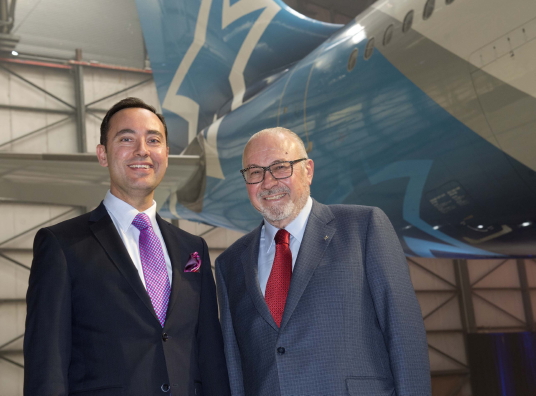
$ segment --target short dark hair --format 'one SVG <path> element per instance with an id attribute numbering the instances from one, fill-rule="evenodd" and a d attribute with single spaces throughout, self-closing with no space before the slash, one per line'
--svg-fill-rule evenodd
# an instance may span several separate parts
<path id="1" fill-rule="evenodd" d="M 109 131 L 111 118 L 118 112 L 124 109 L 131 108 L 142 108 L 150 111 L 154 113 L 159 119 L 162 123 L 165 131 L 166 145 L 168 145 L 168 135 L 167 126 L 163 115 L 156 112 L 156 109 L 152 106 L 146 103 L 142 100 L 138 98 L 132 97 L 128 97 L 118 102 L 113 106 L 109 109 L 101 123 L 100 132 L 100 144 L 106 147 L 107 140 L 107 136 Z"/>

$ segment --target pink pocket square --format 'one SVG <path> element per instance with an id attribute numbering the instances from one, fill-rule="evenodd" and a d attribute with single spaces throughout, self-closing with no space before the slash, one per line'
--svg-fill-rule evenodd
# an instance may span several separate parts
<path id="1" fill-rule="evenodd" d="M 184 272 L 199 272 L 199 271 L 201 264 L 201 260 L 199 255 L 198 252 L 195 252 L 191 254 L 189 259 L 185 266 Z"/>

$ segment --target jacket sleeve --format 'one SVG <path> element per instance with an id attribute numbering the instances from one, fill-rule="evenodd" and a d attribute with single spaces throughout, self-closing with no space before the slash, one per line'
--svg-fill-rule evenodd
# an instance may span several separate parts
<path id="1" fill-rule="evenodd" d="M 371 212 L 367 231 L 366 248 L 366 268 L 367 280 L 369 284 L 377 317 L 382 331 L 389 355 L 391 368 L 394 377 L 397 396 L 426 396 L 431 395 L 430 372 L 426 336 L 420 308 L 410 278 L 407 262 L 397 237 L 391 224 L 386 215 L 379 208 L 374 208 Z"/>
<path id="2" fill-rule="evenodd" d="M 24 342 L 24 395 L 67 395 L 69 391 L 68 386 L 68 371 L 71 355 L 71 284 L 67 262 L 63 251 L 55 235 L 49 229 L 40 229 L 36 235 L 33 248 L 34 256 L 31 269 L 27 294 L 27 307 L 26 328 Z"/>
<path id="3" fill-rule="evenodd" d="M 199 361 L 203 385 L 203 394 L 210 396 L 225 396 L 230 395 L 229 383 L 223 347 L 223 342 L 220 323 L 218 319 L 218 310 L 216 296 L 216 290 L 207 245 L 203 239 L 203 249 L 201 270 L 202 274 L 202 289 L 197 336 L 197 341 L 199 348 Z"/>
<path id="4" fill-rule="evenodd" d="M 220 309 L 220 317 L 224 341 L 225 356 L 227 364 L 232 395 L 235 396 L 245 396 L 243 381 L 243 377 L 240 354 L 234 330 L 229 304 L 227 289 L 221 267 L 223 263 L 221 263 L 219 257 L 216 261 L 216 277 L 218 288 L 218 301 Z"/>

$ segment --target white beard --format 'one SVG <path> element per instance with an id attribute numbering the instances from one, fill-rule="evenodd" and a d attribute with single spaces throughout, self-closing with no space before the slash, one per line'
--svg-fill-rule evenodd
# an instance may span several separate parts
<path id="1" fill-rule="evenodd" d="M 292 219 L 296 218 L 305 205 L 310 194 L 308 184 L 307 187 L 307 193 L 302 196 L 295 202 L 291 201 L 281 205 L 265 206 L 264 205 L 259 208 L 259 211 L 266 220 L 271 223 L 280 221 L 292 217 Z M 288 193 L 290 196 L 290 189 L 285 186 L 280 186 L 267 191 L 261 191 L 258 195 L 259 201 L 262 202 L 262 197 L 269 195 L 275 195 L 281 193 Z"/>

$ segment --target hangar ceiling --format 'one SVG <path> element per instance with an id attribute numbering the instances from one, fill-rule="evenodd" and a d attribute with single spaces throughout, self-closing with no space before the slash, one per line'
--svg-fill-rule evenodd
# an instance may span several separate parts
<path id="1" fill-rule="evenodd" d="M 145 67 L 145 51 L 141 29 L 136 7 L 135 0 L 68 0 L 18 0 L 15 4 L 14 24 L 11 34 L 21 37 L 15 49 L 22 55 L 68 59 L 74 59 L 76 47 L 83 49 L 83 60 L 140 68 Z M 346 23 L 375 1 L 373 0 L 284 0 L 288 5 L 305 15 L 325 22 Z M 15 0 L 0 0 L 0 3 L 13 3 Z"/>

